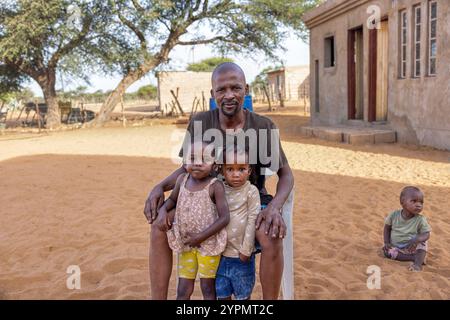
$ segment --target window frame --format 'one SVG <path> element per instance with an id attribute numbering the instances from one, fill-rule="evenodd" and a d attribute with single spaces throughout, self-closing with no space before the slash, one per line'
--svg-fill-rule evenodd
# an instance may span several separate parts
<path id="1" fill-rule="evenodd" d="M 420 78 L 422 74 L 422 69 L 421 65 L 422 59 L 422 41 L 421 41 L 423 21 L 423 12 L 421 4 L 416 4 L 418 5 L 413 6 L 413 16 L 414 20 L 413 27 L 413 39 L 412 44 L 413 42 L 412 59 L 413 63 L 412 68 L 413 66 L 412 78 Z M 418 21 L 418 17 L 420 17 L 420 21 Z M 417 57 L 417 52 L 419 54 Z M 419 11 L 419 16 L 418 14 Z"/>
<path id="2" fill-rule="evenodd" d="M 336 43 L 336 39 L 335 35 L 329 35 L 324 38 L 324 68 L 330 69 L 331 68 L 335 68 L 337 64 Z M 330 45 L 327 44 L 330 43 Z"/>
<path id="3" fill-rule="evenodd" d="M 408 15 L 406 9 L 399 10 L 399 16 L 400 22 L 399 26 L 400 40 L 399 44 L 400 48 L 399 53 L 400 53 L 399 58 L 399 79 L 406 79 L 407 73 L 407 55 L 408 33 Z"/>
<path id="4" fill-rule="evenodd" d="M 428 3 L 428 44 L 427 42 L 428 48 L 428 64 L 428 76 L 432 77 L 437 75 L 437 37 L 438 29 L 437 31 L 438 19 L 438 4 L 436 0 L 430 0 Z M 436 7 L 436 14 L 435 18 L 432 18 L 432 7 L 434 4 Z M 435 35 L 436 36 L 432 37 L 432 23 L 435 22 Z M 435 44 L 435 55 L 432 55 L 432 48 L 433 48 L 432 44 L 433 40 Z M 434 73 L 431 71 L 432 67 L 432 60 L 434 60 Z"/>

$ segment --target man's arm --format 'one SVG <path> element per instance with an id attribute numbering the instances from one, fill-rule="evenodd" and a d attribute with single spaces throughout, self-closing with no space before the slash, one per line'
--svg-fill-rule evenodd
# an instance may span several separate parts
<path id="1" fill-rule="evenodd" d="M 159 209 L 158 208 L 159 213 L 154 223 L 159 230 L 166 232 L 171 229 L 175 214 L 175 210 L 174 209 L 178 200 L 178 197 L 181 184 L 185 174 L 180 174 L 177 180 L 176 184 L 169 197 Z"/>
<path id="2" fill-rule="evenodd" d="M 150 224 L 154 222 L 157 217 L 159 208 L 163 205 L 164 201 L 164 192 L 169 191 L 173 189 L 179 176 L 186 172 L 184 166 L 182 166 L 176 170 L 170 175 L 154 187 L 150 193 L 146 201 L 144 209 L 144 213 L 147 219 Z"/>
<path id="3" fill-rule="evenodd" d="M 279 178 L 277 185 L 275 196 L 269 204 L 258 216 L 256 227 L 258 230 L 261 224 L 265 219 L 265 233 L 270 235 L 273 238 L 279 237 L 280 238 L 284 238 L 286 234 L 286 226 L 281 215 L 281 210 L 289 195 L 292 190 L 294 183 L 294 179 L 292 171 L 288 163 L 286 163 L 283 167 L 278 170 L 277 174 Z"/>

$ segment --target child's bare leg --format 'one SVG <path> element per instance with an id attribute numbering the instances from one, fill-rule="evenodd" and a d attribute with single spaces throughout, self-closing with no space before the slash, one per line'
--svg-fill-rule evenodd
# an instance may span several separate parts
<path id="1" fill-rule="evenodd" d="M 195 279 L 191 279 L 179 278 L 178 286 L 177 291 L 177 300 L 190 300 L 192 294 L 194 289 L 194 285 Z"/>
<path id="2" fill-rule="evenodd" d="M 411 265 L 409 269 L 411 271 L 420 271 L 422 270 L 422 266 L 424 262 L 426 256 L 426 252 L 425 250 L 417 249 L 415 255 L 414 264 Z"/>
<path id="3" fill-rule="evenodd" d="M 398 252 L 398 254 L 395 260 L 402 261 L 415 261 L 415 255 L 413 254 L 407 254 L 400 252 Z"/>
<path id="4" fill-rule="evenodd" d="M 215 278 L 200 278 L 200 280 L 201 289 L 203 296 L 204 300 L 216 300 L 215 283 Z"/>

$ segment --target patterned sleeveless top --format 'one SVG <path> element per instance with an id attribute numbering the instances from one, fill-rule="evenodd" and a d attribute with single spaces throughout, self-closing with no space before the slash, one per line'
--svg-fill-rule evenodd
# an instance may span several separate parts
<path id="1" fill-rule="evenodd" d="M 167 232 L 169 245 L 173 252 L 179 253 L 191 250 L 192 248 L 183 244 L 188 232 L 195 233 L 199 233 L 203 231 L 211 225 L 218 219 L 218 215 L 216 205 L 212 202 L 209 191 L 210 186 L 218 179 L 214 178 L 201 190 L 192 192 L 187 189 L 185 185 L 190 174 L 186 174 L 181 184 L 177 202 L 174 222 L 171 229 Z M 213 256 L 220 255 L 225 249 L 227 242 L 227 237 L 226 228 L 223 229 L 200 244 L 199 251 L 203 256 Z"/>

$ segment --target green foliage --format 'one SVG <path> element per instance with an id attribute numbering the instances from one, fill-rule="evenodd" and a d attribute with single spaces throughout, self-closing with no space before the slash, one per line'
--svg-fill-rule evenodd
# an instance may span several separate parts
<path id="1" fill-rule="evenodd" d="M 267 85 L 268 83 L 267 76 L 267 72 L 278 69 L 284 66 L 280 65 L 279 65 L 277 66 L 267 67 L 262 70 L 255 78 L 253 82 L 251 84 L 251 88 L 257 90 L 262 90 L 263 86 Z"/>
<path id="2" fill-rule="evenodd" d="M 210 72 L 214 70 L 216 66 L 217 66 L 222 63 L 227 62 L 234 62 L 233 59 L 224 57 L 211 57 L 213 58 L 208 58 L 201 61 L 197 63 L 192 63 L 188 65 L 187 69 L 188 71 L 201 72 Z"/>
<path id="3" fill-rule="evenodd" d="M 22 83 L 26 80 L 24 76 L 18 72 L 13 68 L 12 68 L 7 65 L 0 63 L 0 95 L 18 91 L 22 88 Z"/>
<path id="4" fill-rule="evenodd" d="M 99 65 L 98 47 L 102 46 L 105 52 L 108 44 L 112 42 L 111 37 L 106 34 L 112 16 L 107 2 L 98 0 L 11 0 L 0 3 L 0 63 L 4 63 L 26 78 L 32 78 L 42 86 L 46 84 L 54 88 L 56 70 L 61 76 L 72 79 L 76 78 L 87 79 Z"/>
<path id="5" fill-rule="evenodd" d="M 157 89 L 155 86 L 151 85 L 147 85 L 139 88 L 136 93 L 137 93 L 137 96 L 141 99 L 155 99 L 157 96 Z"/>

